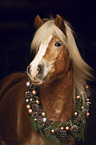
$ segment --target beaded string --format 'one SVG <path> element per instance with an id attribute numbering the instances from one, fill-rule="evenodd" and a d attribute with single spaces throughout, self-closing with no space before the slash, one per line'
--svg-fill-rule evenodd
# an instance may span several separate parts
<path id="1" fill-rule="evenodd" d="M 89 88 L 90 87 L 86 86 L 86 94 L 88 98 L 85 99 L 85 102 L 83 107 L 82 99 L 80 95 L 77 95 L 75 101 L 76 105 L 74 113 L 71 119 L 67 120 L 66 122 L 62 123 L 59 121 L 52 122 L 54 121 L 47 117 L 47 115 L 43 110 L 42 105 L 40 101 L 39 92 L 39 87 L 37 86 L 32 85 L 31 81 L 27 81 L 29 82 L 26 82 L 26 86 L 28 87 L 28 91 L 24 94 L 26 94 L 25 103 L 26 101 L 26 107 L 28 111 L 30 119 L 32 125 L 35 130 L 38 130 L 43 133 L 40 133 L 44 135 L 50 140 L 50 142 L 52 137 L 60 140 L 60 141 L 69 140 L 73 140 L 71 139 L 76 138 L 83 139 L 84 142 L 84 130 L 86 122 L 86 120 L 89 116 L 89 105 L 92 103 L 89 101 L 90 91 L 89 93 Z M 59 141 L 58 144 L 59 145 Z"/>

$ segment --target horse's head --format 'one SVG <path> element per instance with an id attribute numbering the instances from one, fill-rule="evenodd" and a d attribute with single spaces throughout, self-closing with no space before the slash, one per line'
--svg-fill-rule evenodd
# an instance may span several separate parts
<path id="1" fill-rule="evenodd" d="M 74 38 L 73 32 L 71 28 L 69 23 L 63 20 L 63 18 L 57 14 L 56 19 L 46 20 L 47 19 L 42 20 L 38 15 L 35 19 L 35 25 L 37 29 L 37 30 L 34 36 L 31 46 L 31 50 L 35 49 L 36 51 L 36 55 L 32 62 L 30 64 L 27 70 L 29 70 L 27 72 L 29 76 L 33 83 L 42 84 L 44 81 L 49 82 L 47 81 L 52 81 L 55 79 L 66 76 L 66 74 L 68 71 L 70 64 L 70 57 L 71 59 L 72 71 L 74 86 L 78 91 L 79 93 L 83 91 L 84 91 L 84 87 L 86 84 L 86 80 L 93 76 L 90 74 L 90 70 L 91 70 L 90 66 L 86 64 L 86 63 L 82 58 L 80 54 Z"/>
<path id="2" fill-rule="evenodd" d="M 50 82 L 48 81 L 53 81 L 53 80 L 58 78 L 58 76 L 61 77 L 65 75 L 68 70 L 70 62 L 69 52 L 67 48 L 65 47 L 64 42 L 63 43 L 64 39 L 66 41 L 66 28 L 64 24 L 64 20 L 58 14 L 55 20 L 49 20 L 45 22 L 44 23 L 38 15 L 37 16 L 35 19 L 35 25 L 38 29 L 36 32 L 31 45 L 31 48 L 36 50 L 36 52 L 37 52 L 35 57 L 28 67 L 28 74 L 33 83 L 40 84 L 41 84 L 45 81 Z M 61 34 L 63 36 L 61 37 Z M 59 34 L 60 36 L 59 38 Z M 62 42 L 62 38 L 63 40 Z"/>

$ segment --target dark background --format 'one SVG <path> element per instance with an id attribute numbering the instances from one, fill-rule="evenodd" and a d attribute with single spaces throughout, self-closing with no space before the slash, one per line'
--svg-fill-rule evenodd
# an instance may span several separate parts
<path id="1" fill-rule="evenodd" d="M 96 7 L 95 0 L 62 0 L 57 0 L 59 1 L 53 0 L 4 0 L 0 0 L 0 79 L 13 72 L 18 72 L 26 71 L 27 66 L 31 60 L 30 53 L 30 44 L 32 40 L 35 31 L 33 22 L 36 15 L 39 14 L 41 18 L 49 17 L 51 15 L 55 18 L 56 14 L 60 14 L 66 20 L 71 24 L 76 35 L 76 41 L 80 52 L 83 58 L 93 69 L 93 74 L 95 77 L 96 69 Z M 96 85 L 96 81 L 94 78 L 94 81 L 89 83 L 91 87 L 92 91 L 91 99 L 92 103 L 91 108 L 91 113 L 87 127 L 86 135 L 85 139 L 85 143 L 80 142 L 80 145 L 96 145 L 96 138 L 95 140 L 96 132 L 96 99 L 95 95 L 96 93 L 95 89 Z"/>

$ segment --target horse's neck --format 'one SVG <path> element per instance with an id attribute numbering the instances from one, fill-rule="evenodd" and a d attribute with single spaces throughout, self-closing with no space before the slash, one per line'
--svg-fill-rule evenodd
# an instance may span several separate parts
<path id="1" fill-rule="evenodd" d="M 55 121 L 58 120 L 62 122 L 67 121 L 65 120 L 70 119 L 73 113 L 74 106 L 73 103 L 73 85 L 72 72 L 71 70 L 67 73 L 66 77 L 62 78 L 63 79 L 58 79 L 54 82 L 51 84 L 47 85 L 43 85 L 40 90 L 40 96 L 43 107 L 43 110 L 48 114 L 46 115 Z"/>

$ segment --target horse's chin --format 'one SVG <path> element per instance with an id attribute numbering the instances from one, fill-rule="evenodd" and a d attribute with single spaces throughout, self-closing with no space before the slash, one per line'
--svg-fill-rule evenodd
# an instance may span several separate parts
<path id="1" fill-rule="evenodd" d="M 33 80 L 35 79 L 30 78 L 33 85 L 38 86 L 44 84 L 45 80 L 44 82 L 44 79 L 40 80 L 36 79 L 38 80 Z"/>
<path id="2" fill-rule="evenodd" d="M 36 86 L 42 85 L 44 82 L 42 81 L 36 82 L 32 81 L 32 84 Z"/>
<path id="3" fill-rule="evenodd" d="M 52 83 L 55 79 L 56 78 L 52 77 L 52 74 L 48 74 L 41 79 L 37 78 L 37 79 L 32 78 L 32 76 L 29 76 L 33 85 L 38 86 L 42 85 L 46 84 L 44 85 Z"/>

